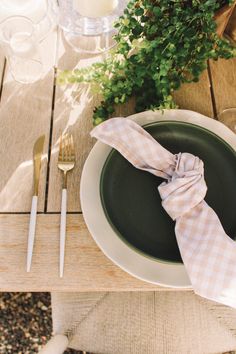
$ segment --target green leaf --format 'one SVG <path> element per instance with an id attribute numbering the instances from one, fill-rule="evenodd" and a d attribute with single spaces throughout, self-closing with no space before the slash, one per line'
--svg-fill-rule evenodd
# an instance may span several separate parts
<path id="1" fill-rule="evenodd" d="M 102 97 L 102 102 L 94 109 L 93 121 L 96 126 L 113 114 L 117 105 L 126 103 L 131 97 L 135 97 L 136 111 L 142 111 L 148 109 L 160 109 L 176 107 L 171 93 L 180 87 L 182 83 L 197 82 L 206 65 L 208 59 L 228 58 L 236 57 L 236 49 L 227 40 L 219 38 L 216 33 L 216 24 L 214 20 L 214 13 L 220 7 L 226 4 L 232 4 L 234 0 L 185 0 L 130 0 L 122 16 L 116 21 L 115 26 L 117 33 L 114 38 L 117 44 L 106 56 L 104 61 L 93 64 L 87 68 L 58 72 L 57 84 L 72 84 L 80 87 L 81 83 L 86 83 L 90 85 L 92 90 Z"/>

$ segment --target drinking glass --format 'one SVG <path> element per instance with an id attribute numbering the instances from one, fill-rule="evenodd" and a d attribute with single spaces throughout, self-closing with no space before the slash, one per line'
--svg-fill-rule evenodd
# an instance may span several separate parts
<path id="1" fill-rule="evenodd" d="M 23 16 L 13 16 L 6 19 L 0 23 L 0 43 L 4 51 L 8 61 L 13 78 L 17 81 L 23 83 L 31 83 L 40 79 L 43 73 L 43 67 L 41 57 L 39 51 L 39 47 L 35 29 L 35 24 L 29 19 Z"/>
<path id="2" fill-rule="evenodd" d="M 35 25 L 35 33 L 37 33 L 37 39 L 40 40 L 44 39 L 49 32 L 53 29 L 58 21 L 58 7 L 57 0 L 0 0 L 0 22 L 1 22 L 12 16 L 24 16 L 31 20 Z"/>
<path id="3" fill-rule="evenodd" d="M 114 23 L 123 12 L 129 0 L 59 0 L 59 24 L 63 29 L 65 38 L 70 45 L 77 51 L 92 53 L 99 53 L 111 48 L 115 43 L 112 37 L 115 34 Z"/>

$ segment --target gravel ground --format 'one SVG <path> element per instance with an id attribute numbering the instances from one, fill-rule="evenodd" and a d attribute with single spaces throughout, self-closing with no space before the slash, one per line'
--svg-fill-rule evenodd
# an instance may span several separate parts
<path id="1" fill-rule="evenodd" d="M 50 293 L 0 293 L 0 354 L 29 354 L 38 353 L 39 349 L 50 339 L 52 331 L 51 308 Z M 80 352 L 68 349 L 67 354 L 75 354 Z"/>
<path id="2" fill-rule="evenodd" d="M 40 349 L 51 337 L 52 332 L 51 309 L 50 293 L 0 293 L 0 354 L 33 354 L 38 353 Z M 82 354 L 82 352 L 72 350 L 68 350 L 63 354 Z M 236 352 L 234 351 L 223 354 L 236 354 Z"/>

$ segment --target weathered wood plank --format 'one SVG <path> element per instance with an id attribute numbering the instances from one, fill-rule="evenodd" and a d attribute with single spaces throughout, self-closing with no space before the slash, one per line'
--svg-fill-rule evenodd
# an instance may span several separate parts
<path id="1" fill-rule="evenodd" d="M 41 45 L 41 50 L 45 67 L 45 74 L 42 79 L 32 84 L 21 84 L 13 80 L 8 65 L 4 79 L 0 109 L 0 159 L 3 163 L 0 166 L 0 212 L 26 212 L 30 211 L 33 186 L 33 170 L 32 155 L 34 142 L 40 135 L 45 134 L 46 138 L 44 149 L 44 156 L 40 181 L 39 204 L 39 210 L 43 212 L 44 208 L 47 167 L 47 158 L 50 127 L 54 72 L 53 65 L 55 61 L 55 54 L 56 32 L 53 32 Z"/>
<path id="2" fill-rule="evenodd" d="M 213 117 L 212 100 L 211 102 L 210 84 L 208 74 L 206 70 L 201 76 L 199 82 L 193 83 L 184 84 L 173 95 L 176 102 L 181 109 L 186 109 L 198 112 L 209 117 Z"/>
<path id="3" fill-rule="evenodd" d="M 217 61 L 211 61 L 210 66 L 213 84 L 212 83 L 215 100 L 216 108 L 218 119 L 224 123 L 236 132 L 236 109 L 229 112 L 225 112 L 225 114 L 222 114 L 223 111 L 230 108 L 236 108 L 236 58 L 228 60 L 221 59 Z"/>
<path id="4" fill-rule="evenodd" d="M 57 167 L 58 151 L 58 146 L 60 134 L 70 130 L 74 136 L 76 152 L 76 164 L 74 170 L 68 174 L 68 211 L 80 211 L 79 187 L 81 174 L 84 162 L 93 144 L 92 140 L 89 135 L 89 132 L 92 128 L 92 119 L 93 109 L 95 105 L 100 100 L 97 96 L 91 93 L 89 87 L 81 85 L 78 89 L 77 85 L 60 86 L 58 85 L 56 89 L 55 104 L 53 124 L 52 149 L 50 168 L 49 187 L 48 204 L 47 211 L 60 211 L 61 192 L 62 182 L 62 177 L 60 172 Z M 87 66 L 94 62 L 101 60 L 102 56 L 77 53 L 67 44 L 62 36 L 59 42 L 58 55 L 58 70 L 70 69 Z"/>
<path id="5" fill-rule="evenodd" d="M 5 57 L 2 51 L 0 51 L 0 82 L 1 84 L 4 73 L 5 59 Z M 2 89 L 1 85 L 0 87 L 0 91 Z"/>
<path id="6" fill-rule="evenodd" d="M 0 215 L 0 291 L 110 291 L 165 290 L 174 290 L 168 288 L 160 287 L 141 281 L 131 276 L 112 263 L 102 252 L 97 246 L 90 235 L 84 222 L 82 215 L 67 215 L 68 221 L 65 260 L 64 277 L 59 279 L 59 215 L 42 214 L 38 216 L 37 229 L 31 272 L 26 274 L 26 262 L 27 240 L 29 217 L 28 215 Z"/>

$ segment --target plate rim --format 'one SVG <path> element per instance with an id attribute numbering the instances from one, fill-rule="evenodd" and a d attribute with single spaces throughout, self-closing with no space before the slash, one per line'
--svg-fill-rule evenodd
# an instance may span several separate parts
<path id="1" fill-rule="evenodd" d="M 81 176 L 80 191 L 81 206 L 85 222 L 91 235 L 98 246 L 111 261 L 128 273 L 137 278 L 150 283 L 166 287 L 179 288 L 191 288 L 191 284 L 185 268 L 182 263 L 171 263 L 150 259 L 140 254 L 131 248 L 120 239 L 111 227 L 105 216 L 101 202 L 99 188 L 101 171 L 105 161 L 112 148 L 109 146 L 97 141 L 86 159 Z M 236 142 L 235 135 L 230 129 L 220 122 L 196 112 L 188 110 L 172 109 L 174 110 L 152 111 L 147 111 L 125 117 L 135 121 L 140 125 L 148 124 L 167 119 L 168 120 L 185 122 L 205 128 L 216 134 L 236 151 Z"/>

